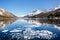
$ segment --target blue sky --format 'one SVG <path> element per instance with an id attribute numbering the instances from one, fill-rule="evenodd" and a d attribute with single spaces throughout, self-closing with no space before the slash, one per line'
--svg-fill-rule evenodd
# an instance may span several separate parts
<path id="1" fill-rule="evenodd" d="M 17 16 L 24 15 L 25 15 L 36 9 L 42 10 L 47 9 L 51 9 L 57 6 L 58 5 L 60 5 L 60 0 L 0 0 L 0 8 L 2 8 L 12 13 Z"/>

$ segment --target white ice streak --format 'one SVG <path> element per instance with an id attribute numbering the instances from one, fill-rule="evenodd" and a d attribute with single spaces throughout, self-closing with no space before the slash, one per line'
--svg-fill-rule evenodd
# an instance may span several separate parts
<path id="1" fill-rule="evenodd" d="M 9 30 L 4 30 L 1 32 L 7 32 Z"/>
<path id="2" fill-rule="evenodd" d="M 11 30 L 10 32 L 21 32 L 23 30 L 13 29 L 15 30 Z"/>

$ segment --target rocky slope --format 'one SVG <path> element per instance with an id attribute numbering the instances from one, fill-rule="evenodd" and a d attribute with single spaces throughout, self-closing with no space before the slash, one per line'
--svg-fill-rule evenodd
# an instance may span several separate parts
<path id="1" fill-rule="evenodd" d="M 17 17 L 11 13 L 4 10 L 5 9 L 0 8 L 0 16 L 9 17 Z"/>
<path id="2" fill-rule="evenodd" d="M 33 15 L 27 15 L 27 17 L 32 18 L 56 18 L 60 17 L 60 6 L 59 6 L 55 7 L 55 8 L 50 10 L 38 11 L 39 10 L 35 11 L 34 12 L 33 14 L 32 12 Z M 34 15 L 34 14 L 35 14 L 36 15 Z"/>
<path id="3" fill-rule="evenodd" d="M 13 14 L 1 8 L 0 9 L 0 20 L 5 20 L 10 19 L 18 17 L 14 15 Z"/>

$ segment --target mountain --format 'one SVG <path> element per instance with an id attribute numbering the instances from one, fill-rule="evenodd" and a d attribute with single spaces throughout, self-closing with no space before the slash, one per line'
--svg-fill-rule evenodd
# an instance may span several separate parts
<path id="1" fill-rule="evenodd" d="M 16 19 L 18 17 L 9 12 L 1 8 L 0 9 L 0 20 L 12 20 L 13 18 Z"/>
<path id="2" fill-rule="evenodd" d="M 27 15 L 27 17 L 32 18 L 56 18 L 60 17 L 60 6 L 58 6 L 53 9 L 45 10 L 41 11 L 37 10 L 39 11 L 34 11 L 33 10 L 32 15 Z"/>
<path id="3" fill-rule="evenodd" d="M 9 17 L 16 17 L 16 16 L 9 12 L 8 12 L 5 10 L 1 8 L 0 9 L 0 16 Z"/>
<path id="4" fill-rule="evenodd" d="M 27 15 L 32 16 L 33 16 L 38 14 L 42 12 L 43 11 L 36 9 L 38 10 L 35 10 Z"/>
<path id="5" fill-rule="evenodd" d="M 41 13 L 42 11 L 37 9 L 33 11 L 28 14 L 29 15 L 27 15 L 23 17 L 28 17 L 36 15 Z"/>

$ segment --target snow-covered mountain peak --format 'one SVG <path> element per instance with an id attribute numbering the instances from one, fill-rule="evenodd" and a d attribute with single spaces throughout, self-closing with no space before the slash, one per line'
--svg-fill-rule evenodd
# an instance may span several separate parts
<path id="1" fill-rule="evenodd" d="M 36 15 L 41 13 L 42 11 L 37 9 L 37 10 L 32 11 L 34 12 L 29 13 L 29 17 L 30 16 Z"/>
<path id="2" fill-rule="evenodd" d="M 60 8 L 60 6 L 59 4 L 56 8 L 55 6 L 55 10 Z"/>
<path id="3" fill-rule="evenodd" d="M 50 9 L 47 9 L 45 10 L 44 11 L 48 12 L 53 10 Z"/>
<path id="4" fill-rule="evenodd" d="M 42 12 L 43 11 L 37 9 L 32 12 L 33 13 L 37 14 Z"/>
<path id="5" fill-rule="evenodd" d="M 4 12 L 6 11 L 2 8 L 0 8 L 1 11 Z"/>
<path id="6" fill-rule="evenodd" d="M 49 12 L 53 10 L 50 9 L 47 9 L 43 10 L 43 13 Z"/>

